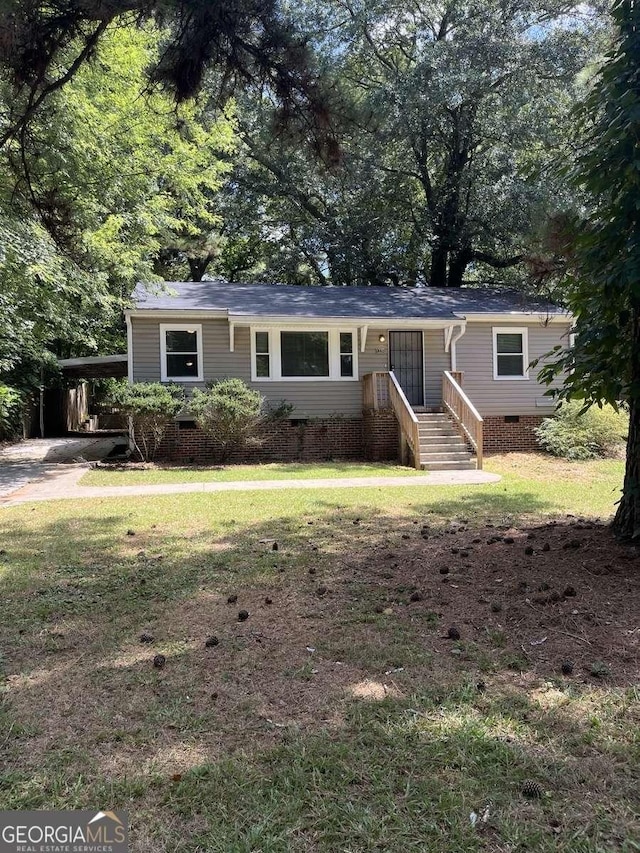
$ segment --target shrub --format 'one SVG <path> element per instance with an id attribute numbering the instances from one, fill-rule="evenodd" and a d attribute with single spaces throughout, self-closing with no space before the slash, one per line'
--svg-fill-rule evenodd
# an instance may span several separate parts
<path id="1" fill-rule="evenodd" d="M 273 424 L 290 418 L 295 408 L 295 405 L 283 399 L 276 403 L 270 403 L 263 412 L 263 420 L 265 424 Z"/>
<path id="2" fill-rule="evenodd" d="M 0 384 L 0 440 L 5 440 L 12 439 L 21 434 L 22 428 L 22 413 L 24 400 L 20 391 L 8 385 Z"/>
<path id="3" fill-rule="evenodd" d="M 184 405 L 184 393 L 182 387 L 157 383 L 130 383 L 124 380 L 119 382 L 113 382 L 108 393 L 109 401 L 129 417 L 131 440 L 139 455 L 146 461 L 154 459 L 167 426 L 175 417 Z"/>
<path id="4" fill-rule="evenodd" d="M 617 411 L 611 406 L 606 405 L 601 408 L 594 406 L 583 412 L 584 403 L 580 401 L 573 401 L 562 405 L 555 417 L 545 419 L 536 431 L 539 442 L 543 448 L 554 455 L 576 460 L 615 456 L 619 452 L 628 432 L 629 418 L 624 410 Z"/>
<path id="5" fill-rule="evenodd" d="M 253 390 L 240 379 L 232 378 L 213 383 L 206 391 L 195 389 L 189 403 L 189 408 L 198 426 L 220 444 L 222 462 L 227 459 L 232 450 L 242 447 L 257 434 L 262 421 L 263 399 L 259 392 Z"/>

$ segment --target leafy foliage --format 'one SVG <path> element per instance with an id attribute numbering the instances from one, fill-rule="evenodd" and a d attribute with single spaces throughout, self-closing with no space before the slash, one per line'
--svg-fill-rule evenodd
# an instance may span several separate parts
<path id="1" fill-rule="evenodd" d="M 550 214 L 570 204 L 575 190 L 550 170 L 554 157 L 567 152 L 566 141 L 572 128 L 571 108 L 584 86 L 585 68 L 599 55 L 605 23 L 593 5 L 578 3 L 520 0 L 506 5 L 496 0 L 480 4 L 472 0 L 451 4 L 425 2 L 409 12 L 405 3 L 358 1 L 345 6 L 307 0 L 298 12 L 323 58 L 323 73 L 332 81 L 335 97 L 332 121 L 342 149 L 339 168 L 328 170 L 304 150 L 272 134 L 272 111 L 268 98 L 239 100 L 238 121 L 244 147 L 222 201 L 225 211 L 221 250 L 212 268 L 235 279 L 256 276 L 295 283 L 383 285 L 424 283 L 442 286 L 495 278 L 522 283 L 539 248 L 541 225 Z"/>
<path id="2" fill-rule="evenodd" d="M 576 319 L 575 346 L 558 352 L 540 374 L 549 381 L 556 375 L 564 374 L 564 384 L 557 394 L 563 399 L 584 398 L 589 403 L 628 401 L 630 409 L 630 424 L 623 496 L 613 525 L 620 536 L 630 538 L 640 536 L 640 204 L 640 151 L 637 142 L 640 137 L 640 6 L 630 0 L 617 0 L 612 10 L 618 32 L 592 92 L 580 111 L 578 128 L 581 151 L 570 177 L 585 194 L 585 215 L 567 230 L 566 243 L 571 274 L 567 287 L 566 300 Z"/>
<path id="3" fill-rule="evenodd" d="M 176 416 L 184 405 L 184 391 L 180 386 L 157 383 L 133 383 L 124 380 L 112 382 L 108 394 L 108 400 L 130 418 L 130 437 L 139 455 L 146 461 L 152 460 L 156 454 L 168 425 Z"/>
<path id="4" fill-rule="evenodd" d="M 19 435 L 21 428 L 21 417 L 24 400 L 22 394 L 16 389 L 0 383 L 0 440 L 11 439 Z"/>
<path id="5" fill-rule="evenodd" d="M 573 401 L 561 406 L 556 416 L 551 418 L 546 418 L 536 430 L 536 434 L 542 447 L 554 455 L 573 460 L 581 460 L 602 457 L 614 457 L 620 452 L 628 433 L 629 418 L 626 412 L 608 405 L 601 407 L 593 406 L 585 411 L 583 402 Z"/>
<path id="6" fill-rule="evenodd" d="M 199 427 L 213 438 L 221 446 L 223 462 L 232 450 L 244 446 L 256 433 L 260 426 L 263 403 L 262 395 L 237 378 L 230 378 L 214 383 L 205 391 L 195 389 L 189 403 L 189 408 Z"/>
<path id="7" fill-rule="evenodd" d="M 216 71 L 215 88 L 216 101 L 224 104 L 236 82 L 268 87 L 272 97 L 281 103 L 282 115 L 291 127 L 294 119 L 315 130 L 319 142 L 327 142 L 324 93 L 313 72 L 313 58 L 301 36 L 277 0 L 241 0 L 232 4 L 221 0 L 163 0 L 162 4 L 149 0 L 53 0 L 5 0 L 0 7 L 0 65 L 11 86 L 11 106 L 6 109 L 6 126 L 0 134 L 0 145 L 27 132 L 42 106 L 93 60 L 109 32 L 116 28 L 153 22 L 163 31 L 161 49 L 151 59 L 145 81 L 159 83 L 171 90 L 179 103 L 196 96 L 209 69 Z"/>
<path id="8" fill-rule="evenodd" d="M 22 140 L 9 142 L 0 152 L 0 294 L 0 370 L 7 370 L 26 357 L 42 359 L 45 348 L 62 355 L 83 354 L 124 347 L 120 312 L 137 279 L 154 280 L 158 256 L 169 249 L 185 261 L 194 232 L 205 233 L 219 224 L 215 198 L 227 168 L 225 160 L 233 145 L 233 126 L 231 120 L 210 117 L 205 107 L 189 100 L 178 107 L 165 95 L 156 91 L 144 92 L 146 69 L 160 50 L 161 34 L 155 30 L 130 28 L 106 32 L 93 64 L 83 67 L 69 84 L 44 105 Z"/>

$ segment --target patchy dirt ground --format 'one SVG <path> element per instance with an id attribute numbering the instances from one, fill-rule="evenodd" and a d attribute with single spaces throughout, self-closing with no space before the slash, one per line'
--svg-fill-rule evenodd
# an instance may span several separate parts
<path id="1" fill-rule="evenodd" d="M 421 526 L 418 540 L 405 532 L 402 547 L 377 549 L 362 562 L 354 561 L 353 575 L 370 579 L 379 599 L 378 608 L 393 609 L 389 617 L 404 620 L 423 618 L 425 610 L 438 618 L 431 648 L 439 653 L 459 651 L 458 660 L 475 657 L 469 644 L 485 651 L 503 649 L 503 657 L 512 656 L 515 670 L 518 664 L 545 677 L 560 673 L 563 663 L 572 663 L 572 677 L 581 680 L 606 677 L 616 683 L 629 685 L 640 677 L 640 552 L 617 543 L 603 524 L 579 519 L 518 529 L 507 526 L 472 529 L 459 522 L 442 529 Z M 455 640 L 446 637 L 450 627 Z"/>
<path id="2" fill-rule="evenodd" d="M 286 534 L 258 581 L 227 578 L 222 588 L 205 583 L 153 619 L 144 611 L 127 615 L 117 650 L 108 651 L 103 612 L 79 630 L 77 620 L 64 617 L 65 606 L 82 588 L 81 581 L 64 584 L 58 618 L 39 631 L 23 633 L 8 656 L 8 686 L 16 717 L 38 725 L 29 752 L 34 766 L 48 749 L 74 743 L 80 730 L 93 735 L 105 770 L 131 770 L 141 759 L 178 773 L 199 760 L 216 758 L 252 742 L 271 739 L 286 725 L 302 730 L 341 720 L 345 700 L 406 695 L 429 684 L 445 685 L 467 673 L 483 689 L 493 684 L 530 684 L 550 678 L 579 685 L 629 686 L 640 681 L 640 554 L 616 543 L 603 525 L 578 519 L 527 528 L 491 527 L 475 529 L 459 521 L 444 528 L 406 524 L 393 539 L 362 547 L 375 523 L 353 520 L 352 550 L 341 548 L 339 557 L 308 539 L 303 570 L 288 562 Z M 163 562 L 142 553 L 128 582 L 134 601 L 165 572 Z M 151 723 L 162 735 L 162 744 L 140 730 Z M 185 730 L 197 740 L 195 752 L 183 746 Z M 254 544 L 254 552 L 269 555 L 270 542 Z M 152 666 L 156 653 L 165 656 L 163 667 Z"/>

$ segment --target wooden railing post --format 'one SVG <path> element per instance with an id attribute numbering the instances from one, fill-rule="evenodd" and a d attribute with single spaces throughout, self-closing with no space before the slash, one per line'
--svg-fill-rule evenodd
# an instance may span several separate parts
<path id="1" fill-rule="evenodd" d="M 477 468 L 481 470 L 483 463 L 483 420 L 451 371 L 443 371 L 443 391 L 442 398 L 445 409 L 449 412 L 473 447 L 476 453 Z"/>

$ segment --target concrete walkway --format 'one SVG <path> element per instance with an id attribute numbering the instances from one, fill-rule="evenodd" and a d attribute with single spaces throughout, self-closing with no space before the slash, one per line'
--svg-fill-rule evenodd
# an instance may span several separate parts
<path id="1" fill-rule="evenodd" d="M 86 469 L 86 463 L 103 459 L 108 455 L 115 445 L 123 441 L 122 437 L 77 437 L 75 438 L 29 439 L 0 449 L 0 500 L 35 481 L 57 480 L 58 475 L 68 473 L 70 464 L 76 472 L 75 483 Z"/>
<path id="2" fill-rule="evenodd" d="M 367 477 L 270 480 L 188 483 L 120 486 L 82 486 L 77 483 L 87 469 L 87 465 L 77 465 L 65 470 L 49 471 L 38 481 L 27 485 L 9 495 L 0 498 L 0 505 L 15 505 L 28 502 L 64 499 L 87 499 L 178 494 L 202 492 L 207 493 L 235 491 L 259 491 L 297 489 L 387 487 L 391 486 L 409 488 L 454 485 L 467 485 L 495 483 L 501 480 L 499 475 L 477 470 L 441 471 L 413 477 Z"/>

